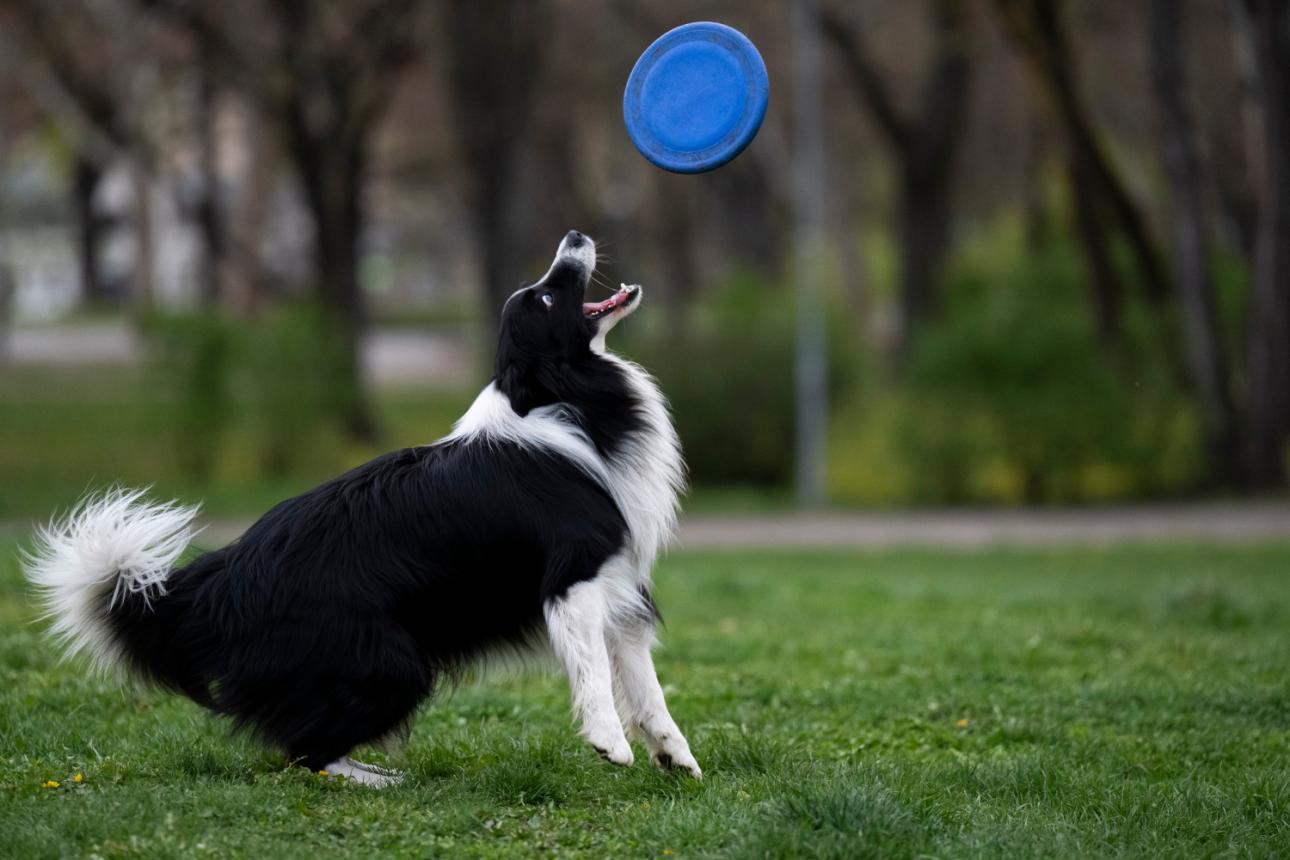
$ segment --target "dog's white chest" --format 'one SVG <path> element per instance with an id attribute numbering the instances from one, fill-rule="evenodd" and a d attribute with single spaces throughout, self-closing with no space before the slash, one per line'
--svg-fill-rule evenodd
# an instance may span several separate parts
<path id="1" fill-rule="evenodd" d="M 604 356 L 620 366 L 639 405 L 642 426 L 624 444 L 608 465 L 608 488 L 628 523 L 630 537 L 629 549 L 643 580 L 648 578 L 649 570 L 657 554 L 669 541 L 675 528 L 680 493 L 684 487 L 684 466 L 678 438 L 670 418 L 665 400 L 652 377 L 636 364 L 609 353 Z"/>

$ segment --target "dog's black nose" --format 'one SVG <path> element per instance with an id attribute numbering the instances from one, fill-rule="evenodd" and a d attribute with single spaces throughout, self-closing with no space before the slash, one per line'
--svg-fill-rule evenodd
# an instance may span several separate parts
<path id="1" fill-rule="evenodd" d="M 586 239 L 585 235 L 576 230 L 570 230 L 565 237 L 565 243 L 570 248 L 575 248 L 579 247 L 585 243 Z"/>

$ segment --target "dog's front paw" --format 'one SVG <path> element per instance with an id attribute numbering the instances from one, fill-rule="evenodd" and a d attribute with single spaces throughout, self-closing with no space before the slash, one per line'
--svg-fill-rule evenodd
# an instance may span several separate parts
<path id="1" fill-rule="evenodd" d="M 634 761 L 634 755 L 629 745 L 624 740 L 621 745 L 608 748 L 601 747 L 594 744 L 593 745 L 602 758 L 616 765 L 624 767 L 628 767 L 632 765 Z"/>
<path id="2" fill-rule="evenodd" d="M 634 756 L 620 725 L 616 721 L 611 725 L 591 726 L 584 729 L 582 735 L 602 757 L 613 764 L 626 767 L 631 765 L 634 760 Z"/>
<path id="3" fill-rule="evenodd" d="M 680 734 L 656 739 L 656 743 L 651 744 L 651 759 L 655 766 L 663 770 L 683 770 L 696 779 L 702 779 L 702 772 L 696 760 L 692 754 L 685 739 Z"/>

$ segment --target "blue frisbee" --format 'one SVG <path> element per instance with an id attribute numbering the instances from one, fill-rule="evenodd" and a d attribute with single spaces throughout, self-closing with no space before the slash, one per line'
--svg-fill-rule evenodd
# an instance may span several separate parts
<path id="1" fill-rule="evenodd" d="M 697 173 L 712 170 L 732 160 L 749 145 L 761 126 L 768 105 L 769 81 L 765 65 L 755 46 L 740 32 L 717 22 L 694 22 L 674 28 L 655 41 L 636 62 L 624 92 L 624 117 L 628 133 L 638 150 L 654 165 L 676 173 Z"/>

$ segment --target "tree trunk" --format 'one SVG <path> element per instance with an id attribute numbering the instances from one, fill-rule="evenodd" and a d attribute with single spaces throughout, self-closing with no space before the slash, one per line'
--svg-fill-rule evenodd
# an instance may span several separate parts
<path id="1" fill-rule="evenodd" d="M 525 277 L 523 253 L 524 216 L 527 208 L 519 203 L 516 190 L 520 184 L 530 115 L 541 62 L 540 38 L 547 20 L 546 3 L 539 0 L 484 1 L 455 0 L 450 9 L 451 89 L 463 162 L 468 170 L 474 225 L 484 276 L 481 292 L 485 303 L 483 344 L 490 368 L 495 344 L 496 325 L 503 303 Z M 556 229 L 549 238 L 555 242 L 564 230 Z M 517 73 L 516 61 L 524 65 Z"/>
<path id="2" fill-rule="evenodd" d="M 300 111 L 292 111 L 291 144 L 294 160 L 300 173 L 314 229 L 314 263 L 317 294 L 335 329 L 335 389 L 340 398 L 338 414 L 347 432 L 357 440 L 374 441 L 378 432 L 366 398 L 360 355 L 364 316 L 359 277 L 360 247 L 364 225 L 362 191 L 366 170 L 365 134 L 353 129 L 348 134 L 311 132 Z"/>
<path id="3" fill-rule="evenodd" d="M 1237 247 L 1252 269 L 1257 255 L 1258 220 L 1262 190 L 1266 185 L 1262 110 L 1258 66 L 1254 53 L 1253 25 L 1244 0 L 1227 0 L 1235 69 L 1239 86 L 1237 109 L 1241 128 L 1236 153 L 1217 166 L 1219 189 Z"/>
<path id="4" fill-rule="evenodd" d="M 1112 165 L 1079 93 L 1076 76 L 1076 65 L 1069 46 L 1058 0 L 994 0 L 1002 22 L 1035 72 L 1036 77 L 1046 91 L 1061 122 L 1074 159 L 1078 160 L 1081 175 L 1089 185 L 1089 192 L 1098 198 L 1122 234 L 1135 260 L 1146 297 L 1157 306 L 1165 304 L 1170 292 L 1168 276 L 1162 259 L 1148 232 L 1145 220 Z"/>
<path id="5" fill-rule="evenodd" d="M 519 223 L 521 206 L 516 205 L 514 190 L 519 174 L 519 153 L 510 150 L 497 153 L 490 159 L 493 169 L 476 168 L 475 173 L 477 185 L 475 212 L 476 229 L 479 240 L 484 278 L 483 292 L 486 305 L 484 312 L 487 330 L 494 335 L 504 301 L 520 284 L 526 275 L 522 258 L 523 230 Z M 489 367 L 496 348 L 495 337 L 483 339 Z M 552 231 L 558 239 L 558 231 Z"/>
<path id="6" fill-rule="evenodd" d="M 838 50 L 855 85 L 898 165 L 901 173 L 901 198 L 898 230 L 901 264 L 901 352 L 908 353 L 912 333 L 935 313 L 941 269 L 949 242 L 951 188 L 971 77 L 970 35 L 965 4 L 959 0 L 936 0 L 932 10 L 935 44 L 933 61 L 916 117 L 906 117 L 900 113 L 881 75 L 871 63 L 860 39 L 835 12 L 823 12 L 818 25 Z"/>
<path id="7" fill-rule="evenodd" d="M 1175 268 L 1190 375 L 1200 406 L 1210 480 L 1219 485 L 1239 484 L 1241 472 L 1237 420 L 1229 385 L 1229 372 L 1216 321 L 1216 302 L 1211 278 L 1194 129 L 1186 102 L 1182 44 L 1183 0 L 1151 0 L 1151 63 L 1159 108 L 1162 159 L 1169 182 Z"/>
<path id="8" fill-rule="evenodd" d="M 74 215 L 77 226 L 77 245 L 81 292 L 81 304 L 88 307 L 98 304 L 104 299 L 99 249 L 103 223 L 94 207 L 94 198 L 103 174 L 102 167 L 96 159 L 83 153 L 78 153 L 75 159 L 72 191 Z"/>
<path id="9" fill-rule="evenodd" d="M 1193 380 L 1182 354 L 1170 303 L 1173 290 L 1163 256 L 1151 236 L 1146 219 L 1116 171 L 1090 113 L 1079 92 L 1077 68 L 1062 15 L 1065 4 L 1057 0 L 993 0 L 1001 22 L 1030 66 L 1056 112 L 1079 176 L 1077 204 L 1091 207 L 1083 213 L 1077 211 L 1085 247 L 1091 254 L 1090 269 L 1108 271 L 1118 280 L 1118 276 L 1099 255 L 1112 246 L 1112 239 L 1121 238 L 1132 257 L 1143 296 L 1156 310 L 1156 325 L 1171 375 L 1184 389 L 1190 389 Z M 1084 202 L 1078 201 L 1078 194 L 1086 195 Z"/>
<path id="10" fill-rule="evenodd" d="M 244 128 L 240 139 L 247 163 L 245 171 L 235 184 L 240 190 L 230 203 L 231 216 L 227 220 L 227 278 L 225 282 L 227 303 L 234 312 L 246 317 L 254 316 L 259 309 L 267 287 L 267 276 L 263 269 L 260 247 L 269 211 L 269 204 L 274 186 L 276 153 L 271 144 L 272 135 L 263 128 L 264 119 L 260 112 L 242 105 L 241 109 Z"/>
<path id="11" fill-rule="evenodd" d="M 348 431 L 355 439 L 372 442 L 378 434 L 366 397 L 361 362 L 361 338 L 365 322 L 359 275 L 361 244 L 364 222 L 361 198 L 364 169 L 363 156 L 356 145 L 354 152 L 339 155 L 347 163 L 338 171 L 332 171 L 331 186 L 317 215 L 319 236 L 326 237 L 317 250 L 322 295 L 339 328 L 339 365 L 342 417 Z"/>
<path id="12" fill-rule="evenodd" d="M 201 41 L 197 113 L 197 131 L 201 176 L 200 198 L 197 207 L 197 218 L 204 245 L 201 280 L 201 295 L 205 305 L 215 307 L 222 297 L 226 253 L 225 228 L 219 192 L 218 149 L 214 125 L 217 105 L 216 72 L 212 45 L 205 39 Z"/>
<path id="13" fill-rule="evenodd" d="M 949 193 L 948 182 L 927 179 L 919 169 L 906 164 L 903 172 L 899 232 L 901 268 L 901 294 L 904 335 L 902 342 L 906 351 L 910 345 L 911 335 L 920 323 L 934 317 L 938 302 L 938 282 L 949 239 Z"/>
<path id="14" fill-rule="evenodd" d="M 1253 26 L 1249 28 L 1259 77 L 1263 109 L 1264 159 L 1264 183 L 1257 228 L 1255 269 L 1250 311 L 1249 350 L 1249 437 L 1248 458 L 1250 477 L 1256 486 L 1269 488 L 1287 485 L 1286 448 L 1290 435 L 1290 0 L 1243 0 Z"/>
<path id="15" fill-rule="evenodd" d="M 1123 285 L 1116 272 L 1100 221 L 1096 199 L 1080 158 L 1070 157 L 1068 169 L 1070 190 L 1073 201 L 1076 228 L 1084 248 L 1098 335 L 1103 344 L 1114 347 L 1119 344 L 1121 333 L 1121 317 L 1123 302 Z"/>
<path id="16" fill-rule="evenodd" d="M 133 283 L 133 309 L 137 319 L 142 319 L 152 312 L 154 297 L 154 243 L 152 219 L 151 181 L 146 169 L 137 163 L 131 166 L 134 196 L 134 224 L 136 247 Z"/>

